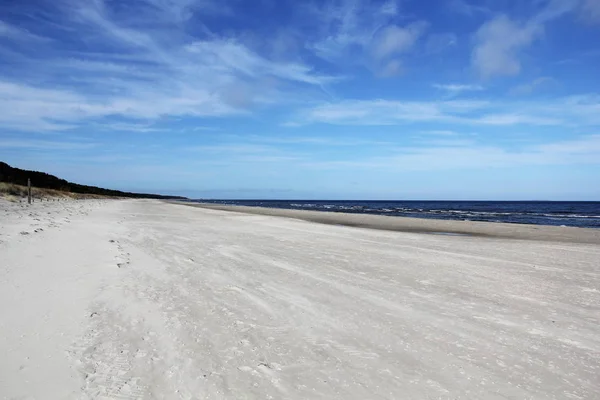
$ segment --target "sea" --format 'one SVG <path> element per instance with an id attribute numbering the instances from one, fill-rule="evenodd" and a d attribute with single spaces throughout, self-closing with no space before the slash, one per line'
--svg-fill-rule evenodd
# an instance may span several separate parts
<path id="1" fill-rule="evenodd" d="M 383 215 L 394 217 L 410 217 L 449 220 L 478 221 L 525 224 L 564 226 L 600 229 L 600 202 L 534 201 L 373 201 L 285 200 L 192 200 L 195 202 L 273 208 L 366 214 Z"/>

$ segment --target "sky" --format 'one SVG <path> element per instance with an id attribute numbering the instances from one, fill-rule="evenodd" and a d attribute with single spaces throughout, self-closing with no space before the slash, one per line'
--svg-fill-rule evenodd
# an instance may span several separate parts
<path id="1" fill-rule="evenodd" d="M 600 0 L 306 0 L 1 0 L 0 5 L 0 159 L 16 167 L 44 171 L 75 182 L 125 190 L 178 194 L 196 198 L 542 200 L 600 200 Z"/>

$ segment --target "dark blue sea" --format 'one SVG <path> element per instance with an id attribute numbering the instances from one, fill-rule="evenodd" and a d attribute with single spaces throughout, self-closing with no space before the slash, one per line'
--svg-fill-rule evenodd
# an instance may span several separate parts
<path id="1" fill-rule="evenodd" d="M 600 202 L 573 202 L 515 201 L 365 201 L 283 200 L 193 200 L 197 202 L 290 209 L 382 215 L 398 217 L 408 217 L 455 220 L 479 221 L 579 227 L 592 228 L 600 228 Z"/>

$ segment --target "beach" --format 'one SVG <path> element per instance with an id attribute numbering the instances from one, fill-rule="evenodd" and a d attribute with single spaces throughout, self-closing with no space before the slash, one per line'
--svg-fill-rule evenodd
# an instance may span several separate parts
<path id="1" fill-rule="evenodd" d="M 155 200 L 94 200 L 25 203 L 0 202 L 0 368 L 0 399 L 535 399 L 595 399 L 600 391 L 600 231 L 589 229 L 399 218 L 367 215 L 169 203 Z"/>
<path id="2" fill-rule="evenodd" d="M 463 235 L 493 238 L 522 239 L 540 241 L 551 241 L 600 244 L 600 229 L 581 229 L 570 227 L 521 224 L 495 223 L 459 220 L 449 220 L 383 216 L 379 215 L 285 209 L 262 207 L 251 207 L 245 206 L 173 201 L 174 204 L 180 204 L 208 209 L 247 213 L 247 214 L 276 216 L 326 224 L 402 232 L 424 233 L 446 235 Z"/>

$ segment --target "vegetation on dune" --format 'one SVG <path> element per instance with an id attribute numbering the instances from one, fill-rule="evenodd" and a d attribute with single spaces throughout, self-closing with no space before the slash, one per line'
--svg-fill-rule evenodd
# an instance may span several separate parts
<path id="1" fill-rule="evenodd" d="M 170 199 L 183 199 L 183 197 L 152 194 L 136 193 L 127 192 L 77 184 L 43 172 L 25 170 L 12 167 L 4 162 L 0 162 L 0 182 L 5 183 L 0 186 L 0 193 L 4 193 L 10 196 L 19 197 L 23 197 L 27 195 L 27 188 L 28 178 L 35 189 L 33 195 L 36 197 L 65 197 L 78 198 L 94 196 L 105 196 L 135 198 Z"/>
<path id="2" fill-rule="evenodd" d="M 88 194 L 82 194 L 49 189 L 43 189 L 32 187 L 32 197 L 37 200 L 38 199 L 81 199 L 102 198 L 106 198 L 107 196 Z M 18 201 L 27 197 L 28 193 L 28 188 L 25 186 L 13 184 L 12 183 L 0 182 L 0 197 L 10 201 Z"/>

